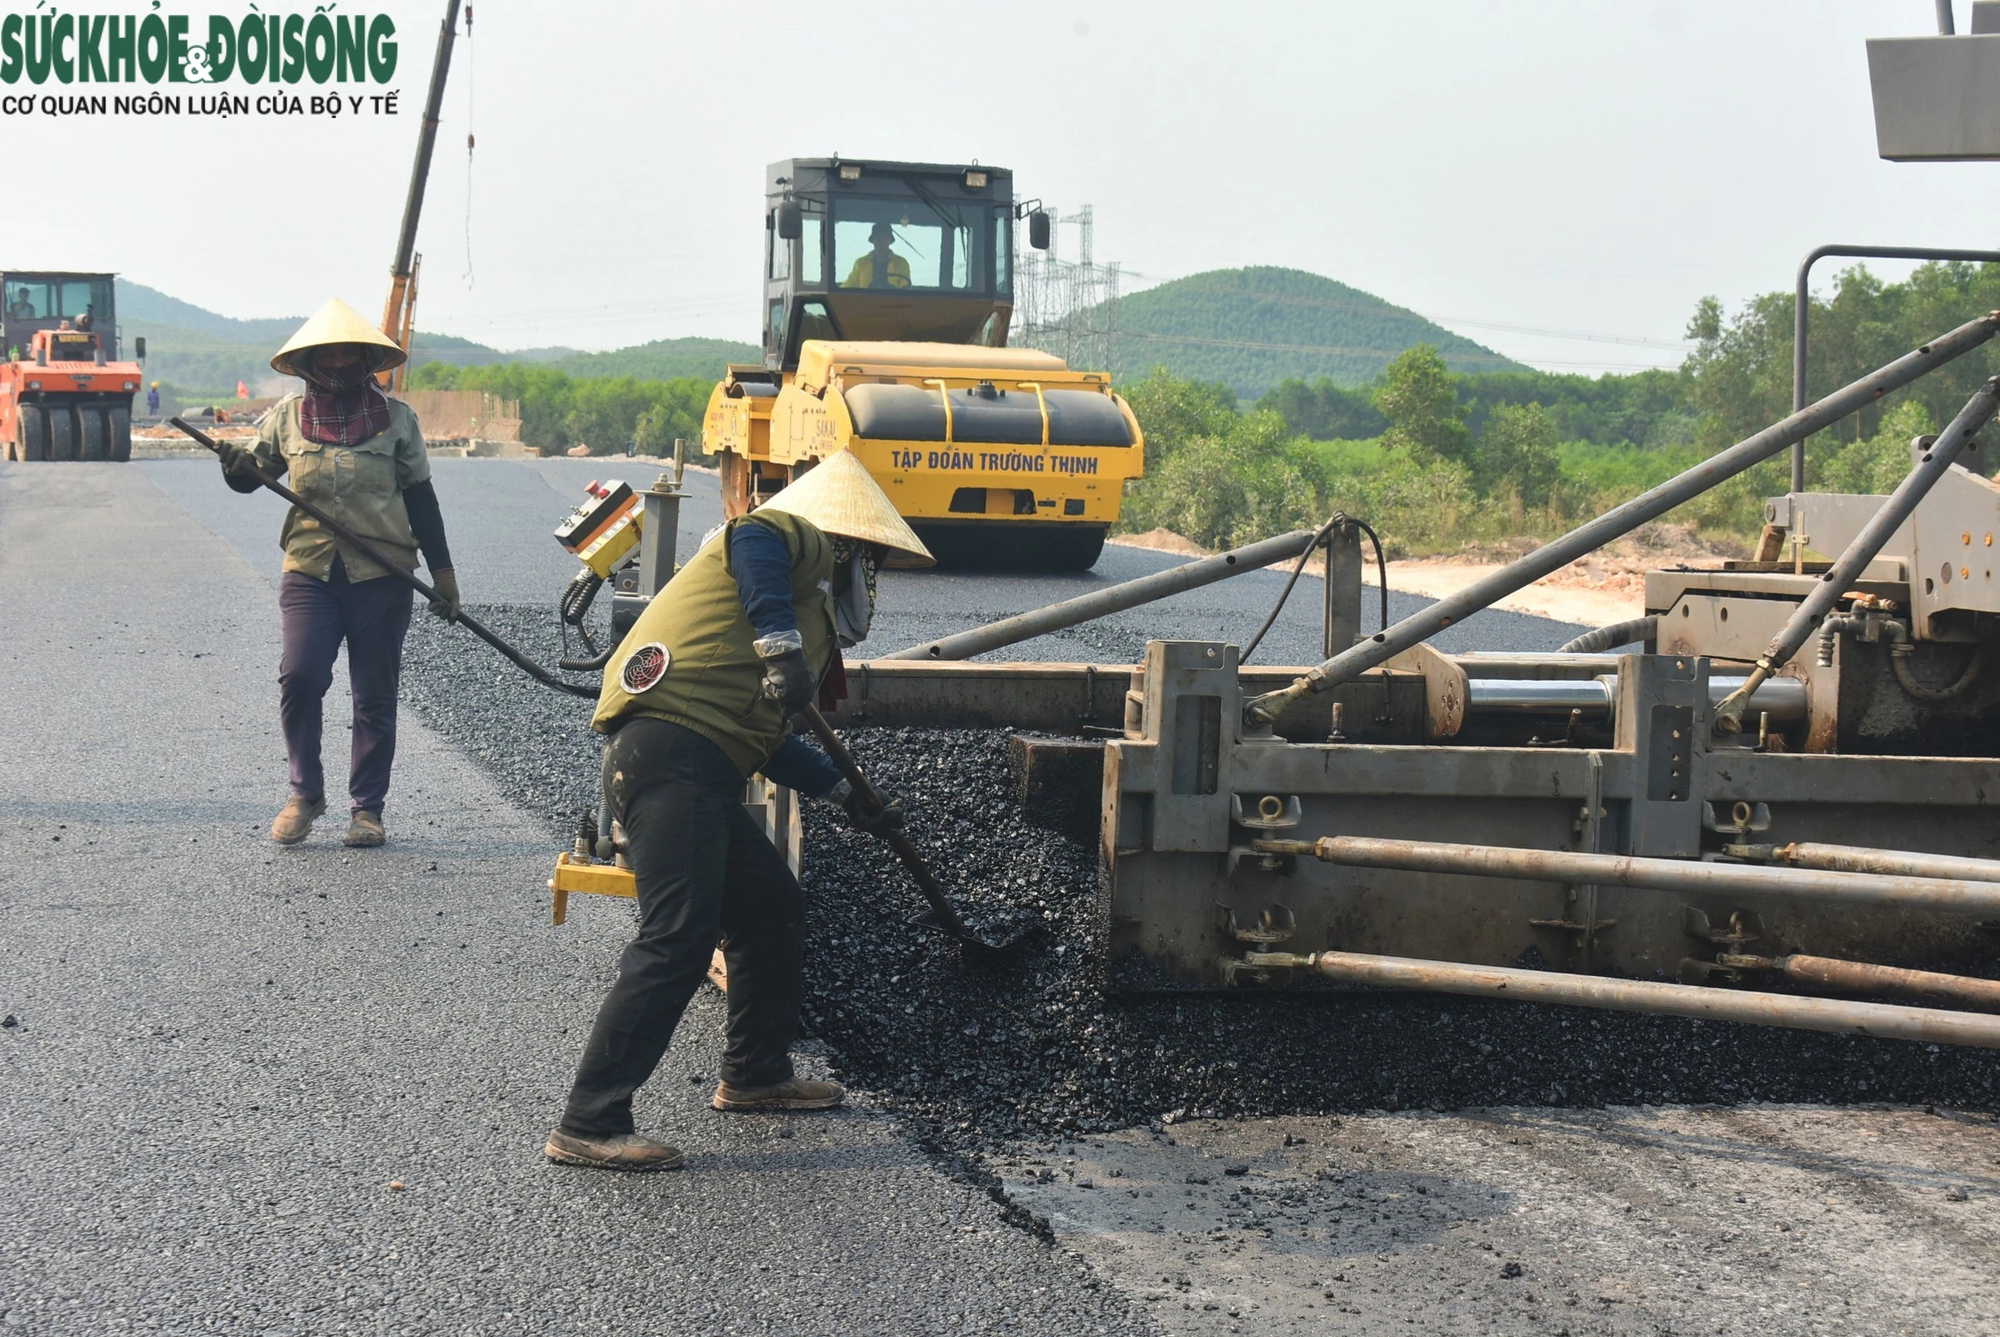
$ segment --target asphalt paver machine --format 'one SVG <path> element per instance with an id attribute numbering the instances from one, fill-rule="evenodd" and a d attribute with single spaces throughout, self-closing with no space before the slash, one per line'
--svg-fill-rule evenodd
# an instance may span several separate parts
<path id="1" fill-rule="evenodd" d="M 1441 654 L 1427 643 L 1434 634 L 1992 339 L 1999 314 L 1982 315 L 1406 620 L 1363 633 L 1360 543 L 1351 524 L 1295 534 L 850 668 L 850 723 L 1013 729 L 1022 801 L 1097 813 L 1103 979 L 1110 991 L 1292 991 L 1388 986 L 2000 1047 L 2000 873 L 2000 486 L 1985 475 L 2000 381 L 1984 384 L 1942 434 L 1913 441 L 1909 476 L 1889 497 L 1794 492 L 1770 499 L 1760 559 L 1651 572 L 1644 618 L 1584 636 L 1560 652 Z M 1152 641 L 1137 666 L 983 663 L 965 657 L 1306 551 L 1328 547 L 1326 661 L 1306 669 L 1247 668 L 1233 643 Z"/>

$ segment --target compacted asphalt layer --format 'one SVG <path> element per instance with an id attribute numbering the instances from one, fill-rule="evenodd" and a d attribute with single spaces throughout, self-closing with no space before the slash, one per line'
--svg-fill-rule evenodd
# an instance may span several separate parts
<path id="1" fill-rule="evenodd" d="M 1011 1223 L 982 1187 L 953 1180 L 883 1116 L 864 1106 L 829 1117 L 730 1117 L 708 1111 L 720 1001 L 706 990 L 638 1110 L 642 1125 L 685 1148 L 687 1171 L 638 1178 L 552 1167 L 539 1153 L 629 920 L 606 914 L 547 924 L 548 828 L 507 801 L 474 766 L 405 714 L 385 849 L 346 851 L 335 811 L 302 847 L 276 849 L 264 832 L 285 791 L 275 711 L 278 628 L 268 522 L 249 559 L 202 522 L 260 506 L 223 490 L 211 464 L 0 466 L 0 872 L 0 1331 L 77 1335 L 131 1332 L 278 1334 L 1128 1332 L 1150 1328 L 1078 1261 Z M 485 545 L 507 545 L 461 505 L 454 534 L 470 579 Z M 327 699 L 329 771 L 338 775 L 347 704 L 339 688 Z M 563 498 L 547 486 L 541 522 L 552 528 Z"/>

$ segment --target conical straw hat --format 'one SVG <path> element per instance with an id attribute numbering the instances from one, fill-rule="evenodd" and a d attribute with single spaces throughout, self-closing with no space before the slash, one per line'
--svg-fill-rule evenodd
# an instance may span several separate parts
<path id="1" fill-rule="evenodd" d="M 272 368 L 284 375 L 298 375 L 293 359 L 295 355 L 311 348 L 340 343 L 349 343 L 371 346 L 375 352 L 372 370 L 378 371 L 400 365 L 407 360 L 403 350 L 350 306 L 336 298 L 330 300 L 301 327 L 270 361 Z"/>
<path id="2" fill-rule="evenodd" d="M 930 567 L 936 561 L 862 463 L 851 452 L 841 451 L 827 458 L 764 503 L 762 508 L 791 514 L 807 520 L 824 531 L 892 549 L 888 565 L 900 567 Z"/>

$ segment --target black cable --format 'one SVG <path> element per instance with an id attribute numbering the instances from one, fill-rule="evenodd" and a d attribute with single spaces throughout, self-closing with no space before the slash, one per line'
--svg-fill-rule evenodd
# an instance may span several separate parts
<path id="1" fill-rule="evenodd" d="M 1386 560 L 1383 546 L 1379 537 L 1369 524 L 1355 517 L 1343 517 L 1368 536 L 1374 549 L 1378 567 L 1378 587 L 1380 598 L 1380 627 L 1377 633 L 1385 632 L 1390 623 L 1389 610 L 1389 595 L 1386 572 Z"/>
<path id="2" fill-rule="evenodd" d="M 597 658 L 599 651 L 588 631 L 585 619 L 594 599 L 606 580 L 586 565 L 566 586 L 559 602 L 559 626 L 563 655 L 558 667 L 575 670 L 577 662 L 568 658 L 568 627 L 576 627 L 590 656 Z M 587 666 L 601 668 L 602 661 Z"/>
<path id="3" fill-rule="evenodd" d="M 558 666 L 566 671 L 597 671 L 605 668 L 617 650 L 617 646 L 613 645 L 595 654 L 591 659 L 582 659 L 566 657 L 559 659 Z"/>
<path id="4" fill-rule="evenodd" d="M 567 585 L 561 597 L 560 608 L 562 620 L 571 625 L 580 627 L 605 579 L 586 566 Z"/>
<path id="5" fill-rule="evenodd" d="M 1270 613 L 1239 655 L 1239 666 L 1247 662 L 1275 622 L 1296 584 L 1311 553 L 1325 542 L 1333 529 L 1344 517 L 1337 511 L 1313 536 L 1309 543 L 1303 547 L 1294 564 L 1286 583 Z"/>
<path id="6" fill-rule="evenodd" d="M 1311 553 L 1317 548 L 1327 543 L 1333 531 L 1342 524 L 1352 524 L 1368 536 L 1374 546 L 1377 558 L 1381 595 L 1381 626 L 1386 630 L 1389 616 L 1386 576 L 1386 562 L 1382 545 L 1374 530 L 1365 522 L 1338 510 L 1316 533 L 1311 541 L 1301 552 L 1272 610 L 1240 654 L 1239 665 L 1247 662 L 1275 622 L 1296 584 Z"/>
<path id="7" fill-rule="evenodd" d="M 1390 623 L 1389 612 L 1389 594 L 1386 571 L 1386 558 L 1382 542 L 1369 524 L 1357 518 L 1347 517 L 1353 524 L 1368 536 L 1374 548 L 1378 567 L 1378 587 L 1380 599 L 1380 626 L 1378 638 L 1384 635 Z M 1385 671 L 1381 674 L 1384 692 L 1383 723 L 1393 719 L 1389 673 Z"/>

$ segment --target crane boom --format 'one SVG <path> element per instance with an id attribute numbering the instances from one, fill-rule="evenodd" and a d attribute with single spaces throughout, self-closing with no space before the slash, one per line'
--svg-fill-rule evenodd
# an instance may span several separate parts
<path id="1" fill-rule="evenodd" d="M 440 118 L 441 104 L 448 75 L 461 0 L 447 0 L 446 12 L 440 30 L 410 183 L 391 272 L 392 281 L 381 330 L 407 352 L 413 328 L 415 240 Z M 381 374 L 385 385 L 393 384 L 393 372 Z"/>

